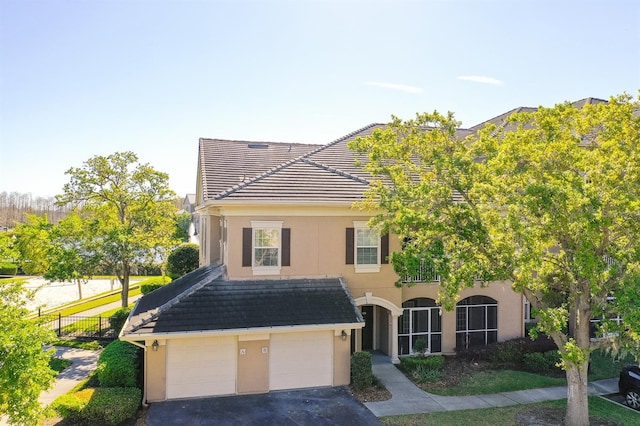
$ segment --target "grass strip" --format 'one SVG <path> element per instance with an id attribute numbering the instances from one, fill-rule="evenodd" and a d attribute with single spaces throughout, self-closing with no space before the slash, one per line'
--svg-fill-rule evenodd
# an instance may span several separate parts
<path id="1" fill-rule="evenodd" d="M 436 424 L 440 426 L 484 426 L 488 425 L 497 426 L 512 426 L 519 424 L 516 420 L 518 413 L 530 412 L 559 411 L 562 416 L 566 408 L 566 398 L 565 400 L 551 401 L 533 404 L 529 404 L 483 409 L 437 412 L 423 414 L 381 417 L 380 422 L 386 426 L 412 426 Z M 589 397 L 589 414 L 592 420 L 606 420 L 621 425 L 640 425 L 640 414 L 631 410 L 599 397 Z"/>
<path id="2" fill-rule="evenodd" d="M 428 382 L 420 386 L 421 388 L 431 393 L 444 396 L 460 396 L 469 395 L 490 394 L 520 390 L 557 386 L 566 386 L 566 379 L 553 377 L 548 377 L 536 374 L 521 371 L 503 370 L 494 370 L 490 371 L 484 371 L 462 379 L 460 385 L 453 387 L 442 388 L 430 387 Z"/>

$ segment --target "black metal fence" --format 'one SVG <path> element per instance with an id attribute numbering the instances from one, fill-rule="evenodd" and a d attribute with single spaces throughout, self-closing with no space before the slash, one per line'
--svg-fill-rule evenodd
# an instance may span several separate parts
<path id="1" fill-rule="evenodd" d="M 116 339 L 119 331 L 113 330 L 109 316 L 64 316 L 57 314 L 55 315 L 44 315 L 39 317 L 38 320 L 44 327 L 54 330 L 58 337 L 66 337 L 95 339 Z"/>

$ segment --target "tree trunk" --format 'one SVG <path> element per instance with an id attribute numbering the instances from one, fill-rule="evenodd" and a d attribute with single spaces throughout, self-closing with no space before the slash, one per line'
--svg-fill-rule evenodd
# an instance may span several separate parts
<path id="1" fill-rule="evenodd" d="M 78 292 L 79 296 L 78 300 L 81 300 L 82 298 L 82 292 L 81 283 L 81 279 L 76 279 L 76 281 L 78 288 Z"/>
<path id="2" fill-rule="evenodd" d="M 121 284 L 122 285 L 121 296 L 122 308 L 126 308 L 128 305 L 129 282 L 130 276 L 130 266 L 128 262 L 124 262 L 123 264 Z"/>
<path id="3" fill-rule="evenodd" d="M 588 380 L 587 376 L 588 370 L 588 361 L 583 365 L 579 366 L 575 365 L 571 365 L 566 371 L 567 383 L 567 408 L 565 422 L 567 426 L 589 426 L 588 399 Z"/>

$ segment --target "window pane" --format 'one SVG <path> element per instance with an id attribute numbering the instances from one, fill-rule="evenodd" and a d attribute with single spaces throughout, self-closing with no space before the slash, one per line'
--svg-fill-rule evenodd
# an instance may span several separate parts
<path id="1" fill-rule="evenodd" d="M 365 246 L 369 246 L 369 247 L 378 245 L 378 237 L 376 233 L 372 230 L 368 229 L 356 229 L 356 244 L 360 247 Z"/>
<path id="2" fill-rule="evenodd" d="M 400 336 L 399 339 L 398 351 L 400 355 L 405 355 L 410 353 L 409 350 L 409 337 L 407 336 Z"/>
<path id="3" fill-rule="evenodd" d="M 457 307 L 456 312 L 456 330 L 459 331 L 465 331 L 467 328 L 466 324 L 467 312 L 467 308 L 465 307 Z"/>
<path id="4" fill-rule="evenodd" d="M 254 243 L 255 247 L 279 247 L 279 229 L 255 229 L 255 238 Z"/>
<path id="5" fill-rule="evenodd" d="M 468 309 L 469 319 L 468 317 L 469 330 L 480 330 L 485 329 L 485 306 L 480 306 L 476 307 L 471 305 Z"/>
<path id="6" fill-rule="evenodd" d="M 431 337 L 431 342 L 430 349 L 431 353 L 438 353 L 442 351 L 442 341 L 441 334 L 432 334 Z"/>
<path id="7" fill-rule="evenodd" d="M 432 309 L 430 310 L 431 314 L 431 331 L 434 332 L 438 332 L 442 331 L 441 319 L 440 310 L 438 309 Z"/>
<path id="8" fill-rule="evenodd" d="M 487 309 L 487 328 L 490 329 L 497 329 L 497 307 L 495 306 L 488 306 Z"/>
<path id="9" fill-rule="evenodd" d="M 360 265 L 377 264 L 377 247 L 373 248 L 363 248 L 357 247 L 357 264 Z"/>
<path id="10" fill-rule="evenodd" d="M 255 266 L 278 266 L 278 248 L 255 248 Z"/>
<path id="11" fill-rule="evenodd" d="M 485 345 L 485 334 L 484 330 L 479 332 L 470 332 L 469 335 L 469 346 L 476 346 Z"/>
<path id="12" fill-rule="evenodd" d="M 487 333 L 487 344 L 497 342 L 497 331 L 490 331 L 488 332 Z"/>
<path id="13" fill-rule="evenodd" d="M 398 319 L 398 334 L 408 334 L 409 332 L 409 323 L 410 311 L 407 309 L 405 309 L 403 315 L 401 315 Z"/>
<path id="14" fill-rule="evenodd" d="M 414 310 L 413 313 L 413 322 L 412 324 L 413 328 L 412 332 L 416 333 L 429 331 L 428 328 L 428 324 L 429 310 Z"/>

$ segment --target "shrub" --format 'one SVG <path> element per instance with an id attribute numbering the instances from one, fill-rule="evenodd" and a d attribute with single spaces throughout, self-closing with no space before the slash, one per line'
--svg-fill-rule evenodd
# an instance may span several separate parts
<path id="1" fill-rule="evenodd" d="M 417 354 L 424 355 L 427 349 L 427 343 L 426 339 L 417 339 L 413 347 L 414 350 Z"/>
<path id="2" fill-rule="evenodd" d="M 558 349 L 552 339 L 543 334 L 539 334 L 537 338 L 533 340 L 527 337 L 513 339 L 507 341 L 494 343 L 487 345 L 471 347 L 467 349 L 462 349 L 456 348 L 456 352 L 461 358 L 469 360 L 486 360 L 494 362 L 501 362 L 522 363 L 522 357 L 525 353 L 540 352 L 545 352 Z"/>
<path id="3" fill-rule="evenodd" d="M 127 319 L 132 308 L 122 308 L 116 311 L 109 319 L 110 325 L 114 332 L 118 335 Z"/>
<path id="4" fill-rule="evenodd" d="M 7 275 L 14 276 L 16 275 L 18 270 L 18 266 L 16 264 L 5 262 L 1 263 L 0 264 L 0 275 Z"/>
<path id="5" fill-rule="evenodd" d="M 184 275 L 198 268 L 199 266 L 199 244 L 187 243 L 179 246 L 171 252 L 168 258 L 167 265 L 167 274 L 174 279 Z"/>
<path id="6" fill-rule="evenodd" d="M 137 388 L 103 387 L 105 388 L 88 388 L 78 392 L 61 396 L 53 402 L 52 407 L 57 413 L 73 424 L 101 424 L 116 425 L 134 416 L 141 401 L 141 390 Z"/>
<path id="7" fill-rule="evenodd" d="M 415 369 L 412 373 L 415 379 L 420 383 L 428 382 L 437 380 L 441 377 L 442 373 L 441 369 L 437 369 L 431 368 L 424 364 L 418 364 Z"/>
<path id="8" fill-rule="evenodd" d="M 155 277 L 149 278 L 140 282 L 139 283 L 142 295 L 145 295 L 156 289 L 161 287 L 171 282 L 173 280 L 167 276 L 161 276 L 159 277 Z"/>
<path id="9" fill-rule="evenodd" d="M 124 341 L 116 340 L 108 345 L 102 352 L 98 360 L 98 365 L 96 371 L 98 378 L 101 387 L 136 387 L 139 369 L 139 352 L 140 348 Z"/>
<path id="10" fill-rule="evenodd" d="M 560 356 L 558 350 L 548 351 L 543 353 L 539 352 L 530 353 L 523 355 L 523 363 L 526 369 L 533 372 L 543 372 L 551 370 L 558 367 L 555 366 L 560 362 Z"/>
<path id="11" fill-rule="evenodd" d="M 444 356 L 438 355 L 432 355 L 425 357 L 404 357 L 400 358 L 401 364 L 401 368 L 407 372 L 411 372 L 422 366 L 424 368 L 434 370 L 441 370 L 444 364 L 445 360 Z"/>
<path id="12" fill-rule="evenodd" d="M 371 354 L 368 352 L 354 352 L 351 358 L 351 372 L 352 384 L 356 390 L 362 390 L 372 386 L 373 382 L 372 365 Z"/>

